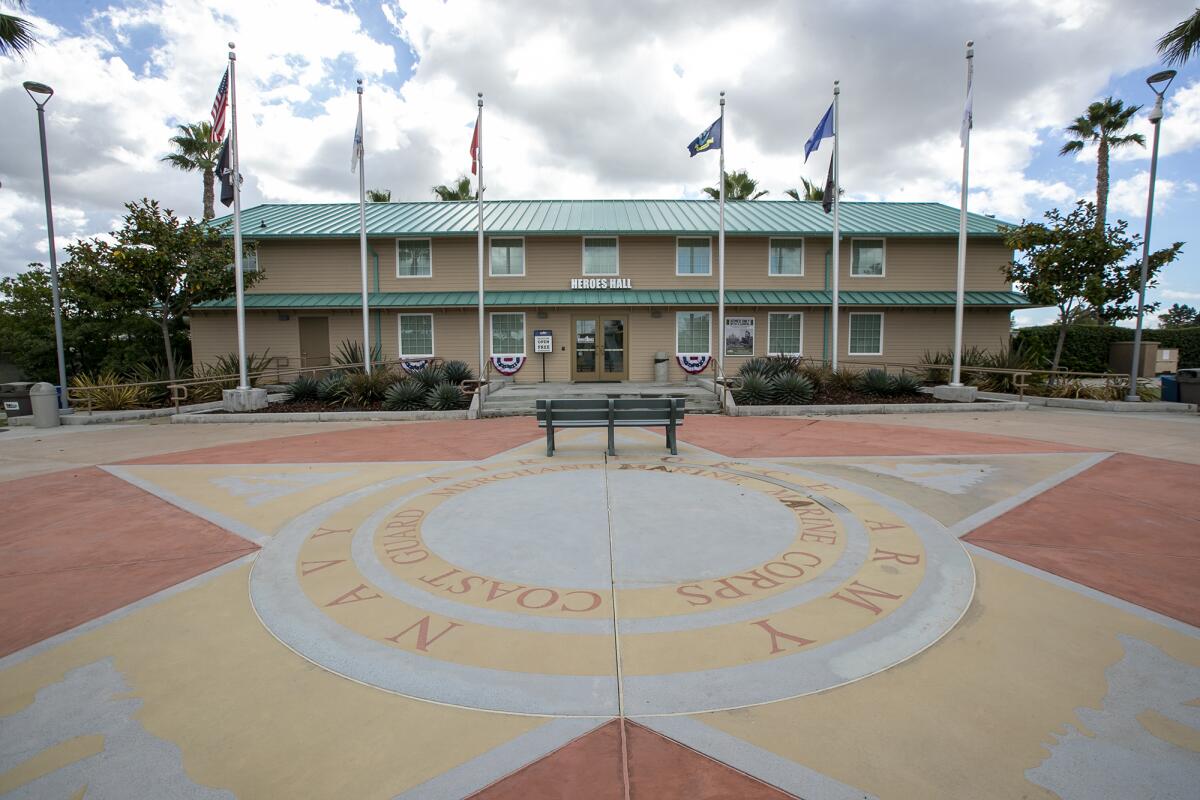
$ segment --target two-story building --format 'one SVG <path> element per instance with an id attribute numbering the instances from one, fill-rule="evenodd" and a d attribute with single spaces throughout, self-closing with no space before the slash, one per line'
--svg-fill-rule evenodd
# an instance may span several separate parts
<path id="1" fill-rule="evenodd" d="M 726 204 L 725 325 L 717 325 L 717 203 L 707 200 L 485 201 L 485 352 L 511 367 L 524 361 L 514 380 L 533 381 L 551 381 L 653 380 L 656 353 L 666 353 L 672 381 L 686 377 L 678 356 L 721 356 L 728 373 L 750 356 L 785 354 L 826 361 L 831 357 L 831 219 L 816 202 L 771 201 Z M 959 211 L 940 203 L 841 203 L 839 360 L 853 362 L 917 362 L 924 352 L 952 347 Z M 477 208 L 473 202 L 369 203 L 367 211 L 370 335 L 385 359 L 457 358 L 475 366 L 479 361 Z M 362 342 L 358 205 L 354 204 L 256 206 L 242 213 L 242 229 L 262 279 L 245 294 L 247 350 L 303 367 L 327 366 L 343 341 Z M 1003 242 L 1006 224 L 985 216 L 968 215 L 964 345 L 997 350 L 1009 341 L 1011 311 L 1031 305 L 1006 282 L 1003 269 L 1013 255 Z M 237 349 L 233 299 L 198 305 L 191 318 L 193 357 L 198 364 Z M 551 332 L 552 352 L 535 355 L 534 331 Z"/>

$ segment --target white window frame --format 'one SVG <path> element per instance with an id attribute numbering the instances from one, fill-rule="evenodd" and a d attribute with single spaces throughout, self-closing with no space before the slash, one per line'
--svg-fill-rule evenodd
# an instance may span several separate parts
<path id="1" fill-rule="evenodd" d="M 394 256 L 396 264 L 396 275 L 397 279 L 431 279 L 434 270 L 433 257 L 432 239 L 428 237 L 396 237 L 394 247 Z M 401 242 L 418 242 L 423 240 L 429 244 L 430 263 L 428 275 L 405 275 L 400 273 L 399 264 L 399 246 Z"/>
<path id="2" fill-rule="evenodd" d="M 436 350 L 436 340 L 435 323 L 434 314 L 430 313 L 403 313 L 397 315 L 398 355 L 402 358 L 430 358 L 434 357 Z M 404 317 L 428 317 L 430 320 L 430 340 L 431 352 L 427 353 L 408 353 L 404 352 L 403 343 L 402 324 Z"/>
<path id="3" fill-rule="evenodd" d="M 528 336 L 528 332 L 526 316 L 526 312 L 490 312 L 489 317 L 489 336 L 488 345 L 492 356 L 525 356 Z M 495 317 L 501 315 L 519 315 L 522 319 L 522 348 L 521 352 L 515 353 L 497 353 L 491 350 L 494 346 L 494 323 Z"/>
<path id="4" fill-rule="evenodd" d="M 778 312 L 768 312 L 768 336 L 766 346 L 767 356 L 780 355 L 795 357 L 799 357 L 803 355 L 804 343 L 804 332 L 805 316 L 803 311 L 780 311 Z M 799 332 L 800 330 L 799 350 L 793 353 L 789 352 L 777 352 L 771 351 L 772 329 L 772 317 L 781 315 L 794 316 L 799 316 L 800 320 Z"/>
<path id="5" fill-rule="evenodd" d="M 850 251 L 850 277 L 854 278 L 875 279 L 885 278 L 887 273 L 886 260 L 887 262 L 887 240 L 883 237 L 852 237 Z M 854 252 L 854 243 L 858 241 L 878 241 L 882 243 L 882 268 L 881 273 L 877 275 L 869 274 L 859 274 L 855 273 Z"/>
<path id="6" fill-rule="evenodd" d="M 713 312 L 709 311 L 692 311 L 676 311 L 676 318 L 675 334 L 676 340 L 676 353 L 684 352 L 679 350 L 679 329 L 678 324 L 680 316 L 687 314 L 703 314 L 707 315 L 709 321 L 708 328 L 708 342 L 707 349 L 703 352 L 710 355 L 712 354 L 711 342 L 712 336 L 712 324 Z M 695 354 L 697 351 L 688 351 Z"/>
<path id="7" fill-rule="evenodd" d="M 767 276 L 773 278 L 797 278 L 804 277 L 805 273 L 805 261 L 807 244 L 804 237 L 769 237 L 768 242 L 767 265 L 768 269 Z M 795 274 L 785 273 L 773 273 L 771 270 L 771 264 L 772 242 L 776 240 L 785 240 L 798 241 L 801 243 L 800 262 L 801 271 Z"/>
<path id="8" fill-rule="evenodd" d="M 678 277 L 693 278 L 700 278 L 711 277 L 713 273 L 714 250 L 713 237 L 695 236 L 676 236 L 676 243 L 675 275 Z M 709 268 L 707 273 L 683 273 L 679 271 L 678 259 L 679 243 L 682 238 L 695 239 L 700 239 L 707 238 L 709 243 Z"/>
<path id="9" fill-rule="evenodd" d="M 882 356 L 884 348 L 885 316 L 883 312 L 850 312 L 848 316 L 848 321 L 846 335 L 846 340 L 847 354 L 850 356 Z M 879 349 L 875 352 L 857 352 L 850 349 L 853 341 L 852 330 L 853 318 L 857 316 L 879 316 Z"/>
<path id="10" fill-rule="evenodd" d="M 590 277 L 611 277 L 620 275 L 620 237 L 614 235 L 610 236 L 605 235 L 581 236 L 581 274 Z M 610 273 L 591 273 L 587 272 L 586 261 L 586 244 L 589 239 L 609 239 L 613 239 L 615 243 L 616 255 L 616 272 Z"/>
<path id="11" fill-rule="evenodd" d="M 488 273 L 489 277 L 502 278 L 515 278 L 524 277 L 526 273 L 526 258 L 527 254 L 525 237 L 521 236 L 488 236 Z M 519 273 L 496 273 L 493 271 L 492 252 L 492 240 L 518 240 L 521 242 L 522 258 L 522 271 Z"/>

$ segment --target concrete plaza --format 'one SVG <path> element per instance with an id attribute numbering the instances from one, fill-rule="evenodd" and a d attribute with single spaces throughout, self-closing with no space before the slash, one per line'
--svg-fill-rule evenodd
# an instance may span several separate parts
<path id="1" fill-rule="evenodd" d="M 0 797 L 677 798 L 1194 797 L 1200 775 L 1200 419 L 1194 415 L 1030 411 L 837 419 L 688 417 L 676 458 L 666 454 L 660 430 L 622 430 L 608 458 L 603 431 L 562 431 L 552 459 L 530 417 L 407 424 L 111 425 L 0 432 Z"/>

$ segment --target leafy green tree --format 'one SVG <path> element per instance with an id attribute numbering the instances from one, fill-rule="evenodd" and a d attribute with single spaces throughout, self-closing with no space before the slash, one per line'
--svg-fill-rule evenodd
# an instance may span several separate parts
<path id="1" fill-rule="evenodd" d="M 725 193 L 727 201 L 755 200 L 767 194 L 767 190 L 756 191 L 758 182 L 751 178 L 746 170 L 725 173 Z M 720 195 L 719 187 L 705 187 L 704 191 L 713 199 L 719 199 Z"/>
<path id="2" fill-rule="evenodd" d="M 1104 231 L 1110 182 L 1109 173 L 1110 151 L 1136 144 L 1145 147 L 1145 138 L 1139 133 L 1122 134 L 1140 106 L 1125 106 L 1121 100 L 1110 97 L 1090 104 L 1085 115 L 1080 116 L 1064 130 L 1074 137 L 1066 142 L 1060 150 L 1060 156 L 1080 152 L 1089 144 L 1097 144 L 1096 211 L 1096 231 Z"/>
<path id="3" fill-rule="evenodd" d="M 444 184 L 432 187 L 433 194 L 441 201 L 464 201 L 476 199 L 471 189 L 471 179 L 464 175 L 459 177 L 449 185 Z"/>
<path id="4" fill-rule="evenodd" d="M 170 140 L 176 151 L 160 159 L 185 172 L 199 171 L 202 175 L 203 185 L 203 220 L 209 220 L 215 216 L 214 203 L 214 180 L 221 144 L 210 141 L 212 130 L 210 122 L 204 121 L 197 123 L 176 126 L 180 132 Z"/>
<path id="5" fill-rule="evenodd" d="M 372 203 L 386 203 L 391 201 L 391 189 L 368 189 L 366 192 L 366 201 Z"/>
<path id="6" fill-rule="evenodd" d="M 1060 360 L 1068 326 L 1081 306 L 1086 306 L 1100 325 L 1135 316 L 1140 276 L 1140 258 L 1135 257 L 1141 250 L 1140 235 L 1127 235 L 1127 223 L 1122 220 L 1101 230 L 1096 227 L 1097 210 L 1094 203 L 1080 201 L 1074 210 L 1064 216 L 1057 208 L 1044 215 L 1048 223 L 1026 223 L 1008 233 L 1005 244 L 1022 255 L 1005 268 L 1006 277 L 1020 286 L 1033 303 L 1058 308 L 1059 335 L 1051 366 L 1056 371 Z M 1153 286 L 1159 269 L 1176 259 L 1183 243 L 1177 242 L 1170 247 L 1153 253 L 1149 259 L 1147 287 Z M 1153 312 L 1157 304 L 1147 304 L 1147 309 Z"/>
<path id="7" fill-rule="evenodd" d="M 1175 303 L 1168 310 L 1159 315 L 1159 323 L 1161 328 L 1179 328 L 1200 326 L 1200 313 L 1196 308 L 1186 305 Z"/>
<path id="8" fill-rule="evenodd" d="M 1189 58 L 1200 53 L 1200 8 L 1196 8 L 1194 12 L 1165 34 L 1157 44 L 1159 54 L 1163 57 L 1166 64 L 1181 66 L 1185 64 Z"/>
<path id="9" fill-rule="evenodd" d="M 29 21 L 14 15 L 0 13 L 0 56 L 20 55 L 30 50 L 38 42 L 33 34 L 34 27 Z M 24 0 L 15 0 L 15 2 L 6 2 L 5 5 L 14 6 L 20 9 L 24 8 Z"/>
<path id="10" fill-rule="evenodd" d="M 95 308 L 107 307 L 144 316 L 157 322 L 162 338 L 164 360 L 170 380 L 176 380 L 171 328 L 188 315 L 194 303 L 225 298 L 235 293 L 232 246 L 219 230 L 191 218 L 181 221 L 170 209 L 162 209 L 156 201 L 144 199 L 140 202 L 126 204 L 127 212 L 121 229 L 113 232 L 107 237 L 81 241 L 67 247 L 71 287 L 76 298 Z M 262 273 L 252 272 L 245 275 L 245 286 L 252 286 Z"/>

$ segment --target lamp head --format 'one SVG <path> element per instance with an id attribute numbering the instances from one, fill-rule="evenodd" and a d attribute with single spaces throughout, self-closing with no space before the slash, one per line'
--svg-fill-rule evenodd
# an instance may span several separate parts
<path id="1" fill-rule="evenodd" d="M 1146 83 L 1157 96 L 1162 97 L 1177 74 L 1175 70 L 1167 70 L 1158 72 L 1150 76 L 1146 79 Z M 1161 88 L 1158 87 L 1161 83 Z"/>
<path id="2" fill-rule="evenodd" d="M 27 81 L 22 84 L 23 87 L 39 108 L 45 105 L 54 94 L 54 90 L 49 86 L 45 84 L 33 81 Z"/>

